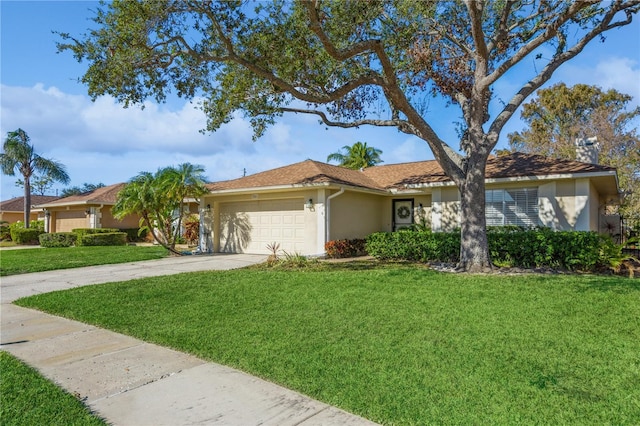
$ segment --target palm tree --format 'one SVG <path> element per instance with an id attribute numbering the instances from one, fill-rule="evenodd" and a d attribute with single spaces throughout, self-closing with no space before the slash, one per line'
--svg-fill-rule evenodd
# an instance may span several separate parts
<path id="1" fill-rule="evenodd" d="M 120 219 L 132 213 L 141 216 L 141 224 L 151 232 L 155 240 L 174 254 L 178 255 L 182 254 L 175 249 L 182 221 L 185 215 L 183 206 L 185 199 L 198 197 L 207 192 L 205 187 L 204 170 L 201 166 L 195 166 L 187 163 L 178 166 L 161 168 L 154 174 L 147 172 L 143 172 L 130 180 L 118 194 L 116 202 L 112 210 L 115 217 Z"/>
<path id="2" fill-rule="evenodd" d="M 64 165 L 53 160 L 44 158 L 34 152 L 34 146 L 29 144 L 30 139 L 26 132 L 20 128 L 15 131 L 7 133 L 7 137 L 3 145 L 3 151 L 0 155 L 0 166 L 4 175 L 15 176 L 16 169 L 23 176 L 24 196 L 24 224 L 27 229 L 29 227 L 29 223 L 31 204 L 31 178 L 36 172 L 53 180 L 66 184 L 70 181 Z"/>
<path id="3" fill-rule="evenodd" d="M 327 161 L 337 161 L 342 166 L 355 170 L 376 165 L 383 162 L 380 158 L 382 151 L 373 147 L 367 146 L 367 143 L 357 142 L 351 146 L 344 146 L 342 149 L 345 153 L 340 152 L 332 153 L 327 157 Z"/>

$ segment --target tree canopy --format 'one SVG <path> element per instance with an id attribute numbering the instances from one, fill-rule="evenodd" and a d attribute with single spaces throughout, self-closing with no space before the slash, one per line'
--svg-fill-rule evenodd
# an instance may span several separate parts
<path id="1" fill-rule="evenodd" d="M 148 172 L 143 172 L 132 178 L 118 194 L 116 202 L 112 210 L 116 218 L 122 218 L 131 214 L 140 215 L 141 229 L 148 229 L 152 234 L 155 240 L 177 256 L 181 253 L 174 248 L 180 236 L 180 232 L 184 218 L 190 214 L 185 208 L 185 203 L 191 198 L 196 199 L 206 192 L 204 170 L 202 166 L 186 163 L 173 167 L 160 168 L 155 174 Z"/>
<path id="2" fill-rule="evenodd" d="M 356 170 L 373 166 L 382 162 L 380 156 L 383 152 L 381 150 L 367 145 L 367 142 L 357 142 L 351 146 L 343 146 L 341 152 L 337 152 L 330 154 L 327 158 L 327 162 L 336 161 L 342 166 Z"/>
<path id="3" fill-rule="evenodd" d="M 99 188 L 105 187 L 104 183 L 93 184 L 84 182 L 82 186 L 74 186 L 66 188 L 61 191 L 61 197 L 65 197 L 73 195 L 80 195 L 86 193 L 91 192 Z"/>
<path id="4" fill-rule="evenodd" d="M 637 131 L 637 125 L 640 114 L 640 107 L 628 109 L 632 96 L 613 90 L 604 91 L 596 86 L 578 84 L 569 88 L 562 82 L 549 88 L 538 90 L 534 99 L 524 105 L 521 115 L 528 127 L 525 131 L 508 134 L 510 146 L 513 150 L 536 153 L 556 158 L 576 159 L 575 140 L 596 137 L 600 146 L 599 163 L 617 168 L 620 187 L 626 194 L 621 211 L 624 216 L 640 216 L 640 194 L 636 194 L 640 187 L 640 137 Z"/>
<path id="5" fill-rule="evenodd" d="M 26 228 L 29 228 L 31 205 L 31 179 L 36 173 L 62 183 L 68 183 L 70 179 L 67 173 L 64 165 L 54 160 L 45 158 L 36 153 L 33 145 L 29 143 L 30 139 L 27 133 L 23 129 L 18 129 L 12 132 L 8 132 L 7 137 L 3 145 L 3 151 L 0 155 L 0 166 L 4 175 L 14 176 L 17 171 L 23 177 L 22 184 L 24 191 L 24 223 Z"/>
<path id="6" fill-rule="evenodd" d="M 88 68 L 82 79 L 92 97 L 111 95 L 125 106 L 151 98 L 163 102 L 171 90 L 188 99 L 198 98 L 207 119 L 207 129 L 213 131 L 231 120 L 235 111 L 242 111 L 251 122 L 256 139 L 284 113 L 315 114 L 324 125 L 351 128 L 367 125 L 394 127 L 425 141 L 449 178 L 456 184 L 461 194 L 461 269 L 476 270 L 490 267 L 484 211 L 484 174 L 488 157 L 497 142 L 502 128 L 526 98 L 547 82 L 559 66 L 577 56 L 589 42 L 600 39 L 605 32 L 629 24 L 640 7 L 640 0 L 584 1 L 449 1 L 279 1 L 251 3 L 240 1 L 115 1 L 105 4 L 95 15 L 96 28 L 77 38 L 63 33 L 59 50 L 70 50 L 79 61 L 88 61 Z M 434 129 L 430 111 L 424 108 L 430 95 L 442 96 L 460 109 L 464 122 L 461 140 L 443 140 Z M 489 106 L 494 96 L 494 85 L 505 78 L 516 65 L 527 64 L 528 81 L 512 93 L 499 93 L 504 103 L 494 103 L 498 111 L 491 117 Z M 539 51 L 545 47 L 544 60 Z"/>

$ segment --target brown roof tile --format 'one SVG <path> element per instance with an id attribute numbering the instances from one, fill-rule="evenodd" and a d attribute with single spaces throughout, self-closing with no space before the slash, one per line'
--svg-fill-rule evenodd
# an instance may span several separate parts
<path id="1" fill-rule="evenodd" d="M 68 197 L 61 198 L 53 202 L 43 203 L 48 206 L 57 206 L 71 204 L 115 204 L 118 192 L 125 186 L 125 182 L 99 188 L 84 194 L 68 196 Z"/>
<path id="2" fill-rule="evenodd" d="M 24 208 L 24 197 L 16 197 L 9 200 L 4 201 L 0 202 L 0 211 L 11 212 L 22 212 Z M 55 196 L 37 195 L 31 194 L 31 202 L 32 206 L 49 202 L 59 199 L 61 197 Z"/>
<path id="3" fill-rule="evenodd" d="M 213 191 L 293 185 L 309 185 L 321 183 L 333 183 L 378 190 L 395 189 L 415 185 L 446 182 L 450 181 L 436 160 L 375 166 L 359 171 L 310 160 L 236 179 L 208 184 L 207 188 Z M 506 156 L 490 157 L 487 164 L 486 178 L 500 178 L 615 171 L 613 167 L 583 163 L 577 161 L 553 159 L 533 154 L 515 153 Z"/>
<path id="4" fill-rule="evenodd" d="M 212 191 L 231 190 L 236 189 L 270 187 L 277 186 L 297 185 L 301 186 L 325 183 L 341 184 L 371 189 L 382 189 L 377 183 L 358 170 L 353 170 L 311 160 L 307 160 L 302 162 L 258 173 L 233 180 L 218 182 L 207 184 L 207 188 Z"/>

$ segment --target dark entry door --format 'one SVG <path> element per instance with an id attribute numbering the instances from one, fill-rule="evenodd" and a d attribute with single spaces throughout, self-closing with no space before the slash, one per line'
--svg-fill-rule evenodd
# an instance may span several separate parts
<path id="1" fill-rule="evenodd" d="M 413 208 L 414 200 L 412 199 L 400 199 L 396 200 L 393 200 L 393 232 L 401 229 L 410 227 L 414 222 Z"/>

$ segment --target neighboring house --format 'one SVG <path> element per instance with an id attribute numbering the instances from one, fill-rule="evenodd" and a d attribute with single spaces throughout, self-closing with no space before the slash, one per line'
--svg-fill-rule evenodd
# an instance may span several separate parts
<path id="1" fill-rule="evenodd" d="M 111 207 L 115 204 L 118 192 L 125 186 L 124 182 L 99 188 L 83 194 L 70 196 L 37 205 L 37 207 L 45 211 L 45 230 L 52 233 L 57 232 L 69 232 L 77 228 L 109 228 L 126 229 L 139 227 L 139 217 L 135 215 L 128 216 L 122 220 L 115 219 L 111 211 Z"/>
<path id="2" fill-rule="evenodd" d="M 16 197 L 8 200 L 0 202 L 0 221 L 5 221 L 11 223 L 13 223 L 24 220 L 24 197 Z M 30 220 L 36 220 L 45 218 L 43 209 L 35 208 L 34 206 L 39 204 L 53 201 L 61 198 L 57 196 L 35 195 L 31 194 L 31 203 Z"/>
<path id="3" fill-rule="evenodd" d="M 302 162 L 233 180 L 207 184 L 210 193 L 201 197 L 201 249 L 205 252 L 231 252 L 268 253 L 267 245 L 276 241 L 287 252 L 308 255 L 321 255 L 328 240 L 363 238 L 374 232 L 394 231 L 420 222 L 434 231 L 452 230 L 459 226 L 460 197 L 456 186 L 444 173 L 436 161 L 429 161 L 375 166 L 359 171 L 308 160 Z M 486 172 L 486 216 L 488 225 L 546 226 L 558 230 L 599 230 L 604 205 L 618 202 L 619 198 L 616 169 L 583 162 L 551 159 L 536 155 L 515 153 L 489 159 Z"/>

